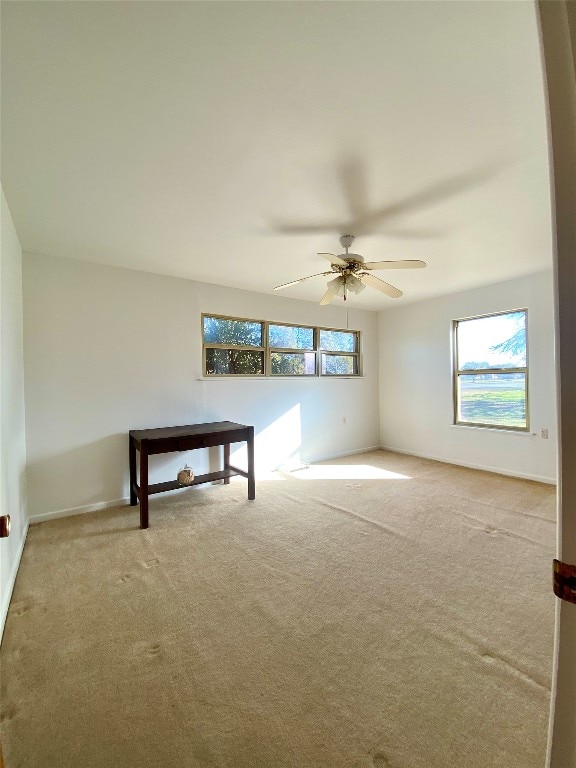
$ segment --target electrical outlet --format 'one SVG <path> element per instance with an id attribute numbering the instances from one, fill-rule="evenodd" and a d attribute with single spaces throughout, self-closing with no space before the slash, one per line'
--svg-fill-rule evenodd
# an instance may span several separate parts
<path id="1" fill-rule="evenodd" d="M 540 431 L 540 437 L 543 439 L 548 439 L 549 435 L 548 434 L 548 429 L 546 428 L 541 428 Z"/>

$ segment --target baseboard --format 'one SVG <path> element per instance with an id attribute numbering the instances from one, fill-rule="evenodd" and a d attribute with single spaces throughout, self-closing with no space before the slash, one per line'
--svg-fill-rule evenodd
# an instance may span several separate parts
<path id="1" fill-rule="evenodd" d="M 26 523 L 18 550 L 15 558 L 6 584 L 4 587 L 0 609 L 0 644 L 1 644 L 6 621 L 12 595 L 19 567 L 27 536 L 29 524 Z"/>
<path id="2" fill-rule="evenodd" d="M 30 524 L 34 524 L 71 516 L 98 511 L 118 506 L 129 505 L 129 497 L 124 497 L 119 499 L 101 502 L 70 508 L 63 509 L 29 516 L 29 520 Z M 302 460 L 302 464 L 306 464 L 316 462 L 340 458 L 348 455 L 359 454 L 370 451 L 380 450 L 380 446 L 375 446 L 357 449 L 352 451 L 347 451 L 340 453 L 326 455 L 319 457 L 309 458 Z M 184 488 L 176 489 L 169 493 L 179 493 L 190 489 Z"/>
<path id="3" fill-rule="evenodd" d="M 77 507 L 64 509 L 30 516 L 29 521 L 31 524 L 87 513 L 124 505 L 129 504 L 129 497 L 120 499 L 90 504 Z"/>
<path id="4" fill-rule="evenodd" d="M 479 470 L 516 478 L 530 480 L 547 484 L 554 485 L 558 484 L 556 478 L 534 475 L 530 473 L 514 472 L 491 466 L 466 462 L 459 460 L 452 460 L 434 455 L 425 453 L 416 452 L 390 446 L 380 446 L 380 449 L 393 452 L 436 461 L 456 466 L 460 466 Z"/>
<path id="5" fill-rule="evenodd" d="M 313 463 L 323 461 L 327 461 L 344 457 L 368 452 L 372 451 L 381 450 L 381 446 L 375 444 L 375 446 L 346 451 L 339 453 L 331 454 L 304 459 L 302 463 L 305 464 Z"/>
<path id="6" fill-rule="evenodd" d="M 527 473 L 511 472 L 495 467 L 458 461 L 454 461 L 434 455 L 415 452 L 389 446 L 376 445 L 337 453 L 329 454 L 302 459 L 302 465 L 318 462 L 332 460 L 377 450 L 386 450 L 394 452 L 432 460 L 448 464 L 486 471 L 507 476 L 516 477 L 554 485 L 556 484 L 556 478 L 532 475 Z M 30 516 L 29 523 L 33 524 L 76 515 L 83 514 L 129 504 L 129 497 L 119 499 L 48 512 Z M 182 492 L 178 488 L 170 493 Z"/>
<path id="7" fill-rule="evenodd" d="M 30 524 L 34 524 L 48 521 L 107 509 L 115 507 L 129 505 L 130 501 L 129 497 L 125 497 L 116 500 L 106 501 L 48 512 L 29 516 L 29 520 Z M 185 487 L 166 492 L 176 494 L 189 489 Z"/>

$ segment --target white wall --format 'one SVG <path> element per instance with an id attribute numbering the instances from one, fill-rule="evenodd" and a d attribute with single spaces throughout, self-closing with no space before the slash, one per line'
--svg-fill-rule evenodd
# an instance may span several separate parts
<path id="1" fill-rule="evenodd" d="M 0 435 L 0 515 L 10 514 L 11 520 L 11 532 L 9 537 L 0 539 L 0 638 L 2 632 L 27 530 L 26 493 L 26 460 L 23 356 L 22 267 L 22 255 L 20 245 L 3 191 L 1 197 L 0 280 L 0 409 L 1 416 Z"/>
<path id="2" fill-rule="evenodd" d="M 128 497 L 127 434 L 130 429 L 230 419 L 255 425 L 257 468 L 261 473 L 280 464 L 317 459 L 381 445 L 398 450 L 462 464 L 549 481 L 555 480 L 555 438 L 552 283 L 551 273 L 540 274 L 481 289 L 377 313 L 349 309 L 349 327 L 363 331 L 365 377 L 358 380 L 278 379 L 202 380 L 200 313 L 205 312 L 335 327 L 346 327 L 346 312 L 341 306 L 320 308 L 317 304 L 72 260 L 24 254 L 24 312 L 29 512 L 31 519 L 43 519 L 67 511 L 87 511 Z M 528 306 L 529 319 L 531 431 L 548 427 L 550 439 L 508 432 L 452 426 L 450 329 L 453 318 Z M 200 473 L 218 460 L 219 448 L 206 452 L 152 458 L 151 482 L 170 479 L 186 460 Z"/>
<path id="3" fill-rule="evenodd" d="M 381 443 L 388 448 L 455 463 L 554 483 L 556 476 L 556 435 L 553 288 L 551 270 L 502 283 L 380 312 L 380 375 Z M 451 342 L 452 320 L 483 314 L 520 308 L 528 308 L 529 400 L 531 433 L 539 433 L 540 427 L 549 429 L 549 439 L 545 440 L 533 434 L 453 425 Z"/>
<path id="4" fill-rule="evenodd" d="M 31 519 L 43 519 L 66 510 L 85 511 L 128 496 L 128 430 L 223 420 L 254 424 L 256 433 L 256 468 L 261 472 L 287 461 L 310 460 L 379 446 L 377 313 L 349 310 L 349 327 L 363 331 L 364 377 L 359 379 L 201 380 L 201 312 L 342 328 L 346 326 L 346 311 L 340 307 L 320 307 L 313 303 L 231 289 L 174 278 L 72 260 L 24 254 L 25 369 L 29 512 Z M 151 458 L 151 482 L 172 479 L 186 460 L 199 472 L 218 458 L 213 448 L 211 457 L 201 450 L 187 455 L 174 454 Z"/>

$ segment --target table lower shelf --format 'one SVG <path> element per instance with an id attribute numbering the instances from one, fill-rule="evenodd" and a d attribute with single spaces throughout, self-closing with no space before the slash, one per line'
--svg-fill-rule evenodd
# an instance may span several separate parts
<path id="1" fill-rule="evenodd" d="M 178 489 L 183 489 L 202 484 L 221 480 L 225 480 L 238 475 L 248 478 L 248 473 L 236 468 L 229 468 L 227 469 L 196 476 L 191 484 L 187 485 L 183 485 L 176 480 L 153 484 L 148 486 L 147 495 L 166 492 Z M 140 499 L 140 487 L 136 484 L 133 490 Z"/>

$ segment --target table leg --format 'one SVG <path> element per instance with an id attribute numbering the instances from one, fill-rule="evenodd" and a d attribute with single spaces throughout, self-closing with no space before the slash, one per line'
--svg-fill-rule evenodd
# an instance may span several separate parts
<path id="1" fill-rule="evenodd" d="M 255 483 L 254 460 L 254 428 L 250 426 L 248 435 L 247 446 L 248 472 L 248 499 L 251 500 L 255 499 Z"/>
<path id="2" fill-rule="evenodd" d="M 140 520 L 140 528 L 144 529 L 148 528 L 148 453 L 146 441 L 142 440 L 140 447 Z"/>
<path id="3" fill-rule="evenodd" d="M 224 449 L 224 470 L 229 469 L 230 457 L 230 443 L 225 443 L 223 447 Z M 229 484 L 231 479 L 227 476 L 224 480 L 224 484 Z"/>
<path id="4" fill-rule="evenodd" d="M 137 498 L 135 488 L 137 482 L 136 469 L 136 448 L 132 436 L 129 439 L 129 472 L 130 494 L 130 505 L 133 506 L 137 504 Z"/>

